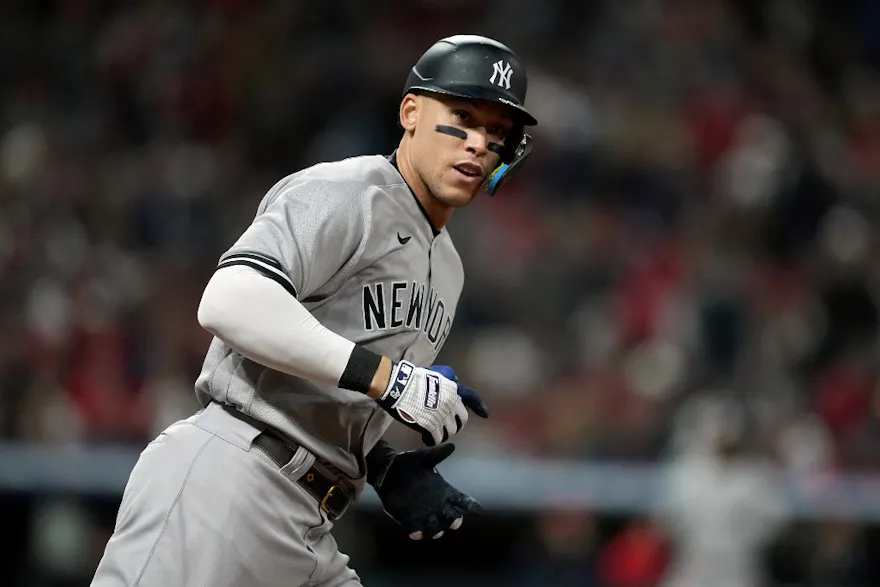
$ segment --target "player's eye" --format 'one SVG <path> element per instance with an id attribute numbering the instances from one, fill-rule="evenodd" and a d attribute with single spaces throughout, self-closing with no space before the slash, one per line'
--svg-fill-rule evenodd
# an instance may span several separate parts
<path id="1" fill-rule="evenodd" d="M 468 123 L 471 119 L 470 113 L 464 110 L 456 110 L 454 113 L 455 117 L 463 123 Z"/>
<path id="2" fill-rule="evenodd" d="M 491 126 L 488 130 L 489 134 L 496 138 L 503 139 L 507 136 L 508 130 L 502 126 Z"/>

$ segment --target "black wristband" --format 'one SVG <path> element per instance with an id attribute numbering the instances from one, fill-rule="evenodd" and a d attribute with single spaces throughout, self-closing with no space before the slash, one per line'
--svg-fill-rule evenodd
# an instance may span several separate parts
<path id="1" fill-rule="evenodd" d="M 366 456 L 367 473 L 366 478 L 367 483 L 376 488 L 380 485 L 391 462 L 398 453 L 384 439 L 380 439 L 371 451 Z"/>
<path id="2" fill-rule="evenodd" d="M 345 369 L 339 381 L 339 387 L 345 389 L 366 394 L 370 391 L 372 381 L 379 367 L 381 360 L 381 356 L 359 345 L 355 345 Z"/>

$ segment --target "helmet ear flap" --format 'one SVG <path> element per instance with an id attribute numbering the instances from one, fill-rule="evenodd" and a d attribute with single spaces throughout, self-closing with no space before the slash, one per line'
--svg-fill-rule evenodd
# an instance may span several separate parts
<path id="1" fill-rule="evenodd" d="M 500 155 L 502 163 L 511 164 L 514 160 L 521 145 L 524 135 L 524 127 L 521 125 L 516 125 L 505 139 L 504 148 Z"/>
<path id="2" fill-rule="evenodd" d="M 532 137 L 520 129 L 519 133 L 509 136 L 505 144 L 505 154 L 502 158 L 502 162 L 488 177 L 485 184 L 485 189 L 491 197 L 514 175 L 521 170 L 525 162 L 533 151 L 533 144 Z"/>

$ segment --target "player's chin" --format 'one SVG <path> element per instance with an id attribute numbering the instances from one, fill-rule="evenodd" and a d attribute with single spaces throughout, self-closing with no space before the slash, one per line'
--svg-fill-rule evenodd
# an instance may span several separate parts
<path id="1" fill-rule="evenodd" d="M 444 205 L 453 208 L 457 208 L 466 206 L 471 203 L 477 194 L 478 190 L 455 188 L 450 188 L 445 190 L 438 198 Z"/>
<path id="2" fill-rule="evenodd" d="M 472 181 L 453 181 L 448 183 L 442 193 L 441 199 L 445 205 L 452 207 L 462 207 L 468 205 L 477 195 L 482 187 L 484 180 L 481 178 L 476 178 Z"/>

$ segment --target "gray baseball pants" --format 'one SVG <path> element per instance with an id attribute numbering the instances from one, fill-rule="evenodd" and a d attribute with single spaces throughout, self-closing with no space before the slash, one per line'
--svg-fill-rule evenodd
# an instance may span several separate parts
<path id="1" fill-rule="evenodd" d="M 114 530 L 90 585 L 99 587 L 360 587 L 360 578 L 348 566 L 349 557 L 340 552 L 330 531 L 333 523 L 322 512 L 316 499 L 295 481 L 314 464 L 314 456 L 300 446 L 291 461 L 280 467 L 252 442 L 262 431 L 251 423 L 232 414 L 218 404 L 212 404 L 194 416 L 171 425 L 144 449 L 130 476 L 123 495 Z"/>

